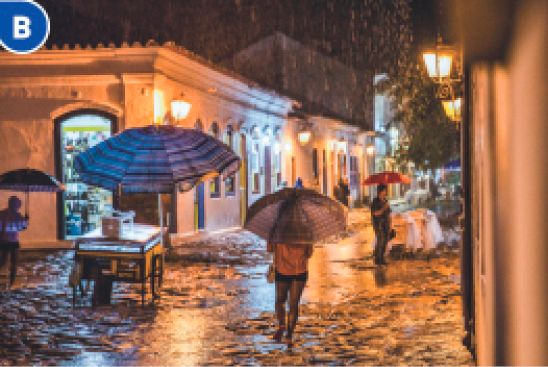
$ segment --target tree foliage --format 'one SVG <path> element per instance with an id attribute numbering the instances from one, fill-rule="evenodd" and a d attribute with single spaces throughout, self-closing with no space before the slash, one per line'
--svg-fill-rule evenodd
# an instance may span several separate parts
<path id="1" fill-rule="evenodd" d="M 422 65 L 417 65 L 405 75 L 389 80 L 385 87 L 389 89 L 393 100 L 394 108 L 397 112 L 390 123 L 402 123 L 408 141 L 400 146 L 396 153 L 396 160 L 401 168 L 412 162 L 416 169 L 423 170 L 440 168 L 449 161 L 459 157 L 460 135 L 457 124 L 447 117 L 441 101 L 437 96 L 438 86 L 428 75 Z"/>

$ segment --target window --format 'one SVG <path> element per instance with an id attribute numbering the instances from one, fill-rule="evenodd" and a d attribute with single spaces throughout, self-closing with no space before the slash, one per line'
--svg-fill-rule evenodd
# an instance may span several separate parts
<path id="1" fill-rule="evenodd" d="M 228 176 L 225 182 L 225 195 L 228 196 L 234 196 L 235 194 L 235 175 Z"/>
<path id="2" fill-rule="evenodd" d="M 217 123 L 218 122 L 213 122 L 211 126 L 210 133 L 210 135 L 217 139 L 219 138 L 219 127 Z"/>
<path id="3" fill-rule="evenodd" d="M 253 143 L 253 145 L 251 155 L 251 162 L 252 184 L 252 190 L 253 194 L 257 194 L 260 193 L 260 182 L 259 177 L 260 173 L 259 164 L 259 144 L 257 143 Z"/>
<path id="4" fill-rule="evenodd" d="M 219 198 L 220 196 L 220 178 L 221 177 L 217 176 L 210 181 L 210 197 L 213 198 Z M 210 135 L 217 139 L 219 138 L 219 127 L 217 123 L 213 121 L 213 123 L 210 130 Z"/>
<path id="5" fill-rule="evenodd" d="M 227 129 L 227 130 L 225 137 L 225 141 L 224 141 L 232 150 L 233 148 L 233 135 L 232 128 L 229 126 Z"/>
<path id="6" fill-rule="evenodd" d="M 200 119 L 197 119 L 194 125 L 194 129 L 198 131 L 203 132 L 203 125 Z"/>
<path id="7" fill-rule="evenodd" d="M 210 180 L 210 197 L 213 198 L 219 198 L 220 196 L 220 177 L 218 176 Z"/>

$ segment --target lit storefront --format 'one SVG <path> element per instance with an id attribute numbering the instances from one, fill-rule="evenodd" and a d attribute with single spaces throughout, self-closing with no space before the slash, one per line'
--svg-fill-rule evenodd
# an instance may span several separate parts
<path id="1" fill-rule="evenodd" d="M 101 217 L 107 212 L 113 208 L 113 193 L 100 188 L 87 185 L 82 182 L 74 167 L 74 158 L 80 153 L 109 138 L 112 133 L 112 123 L 108 118 L 95 114 L 79 114 L 68 118 L 60 123 L 60 146 L 56 147 L 60 152 L 62 173 L 61 178 L 67 189 L 61 196 L 62 198 L 60 204 L 63 214 L 60 226 L 64 229 L 62 237 L 68 239 L 85 234 L 100 226 Z"/>

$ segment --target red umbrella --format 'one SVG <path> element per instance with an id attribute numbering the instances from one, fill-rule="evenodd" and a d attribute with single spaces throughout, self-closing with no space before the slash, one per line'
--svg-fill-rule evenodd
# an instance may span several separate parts
<path id="1" fill-rule="evenodd" d="M 396 184 L 401 183 L 408 184 L 412 182 L 410 178 L 400 173 L 396 172 L 383 172 L 378 174 L 370 175 L 367 179 L 362 182 L 362 185 L 369 185 L 390 184 Z"/>

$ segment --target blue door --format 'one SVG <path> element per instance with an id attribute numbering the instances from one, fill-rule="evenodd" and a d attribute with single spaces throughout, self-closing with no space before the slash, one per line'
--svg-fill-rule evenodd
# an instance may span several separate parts
<path id="1" fill-rule="evenodd" d="M 201 182 L 198 186 L 198 230 L 203 230 L 205 227 L 205 183 Z"/>

